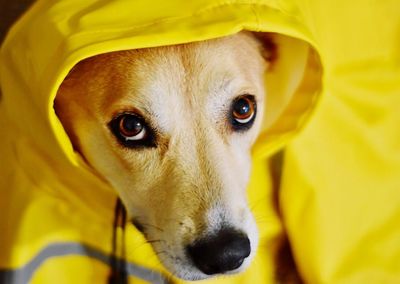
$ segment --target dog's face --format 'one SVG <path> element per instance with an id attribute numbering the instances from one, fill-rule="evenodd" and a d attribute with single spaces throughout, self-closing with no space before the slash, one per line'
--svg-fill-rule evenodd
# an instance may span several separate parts
<path id="1" fill-rule="evenodd" d="M 246 199 L 246 190 L 251 166 L 250 149 L 258 134 L 264 107 L 264 72 L 268 64 L 262 55 L 261 46 L 250 33 L 240 33 L 229 37 L 184 45 L 118 52 L 101 55 L 82 61 L 71 72 L 60 88 L 56 100 L 56 111 L 75 147 L 93 168 L 101 174 L 117 191 L 127 209 L 128 215 L 151 243 L 163 264 L 174 274 L 182 278 L 192 280 L 203 279 L 215 274 L 241 272 L 249 263 L 257 247 L 257 229 Z"/>

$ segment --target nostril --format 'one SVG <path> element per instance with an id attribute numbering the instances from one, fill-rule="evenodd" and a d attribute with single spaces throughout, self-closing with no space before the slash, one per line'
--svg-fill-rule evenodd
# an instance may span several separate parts
<path id="1" fill-rule="evenodd" d="M 250 242 L 247 236 L 241 232 L 231 229 L 225 229 L 218 232 L 216 235 L 195 241 L 194 244 L 187 246 L 187 253 L 197 267 L 204 273 L 210 275 L 234 270 L 240 267 L 245 259 L 245 258 L 249 256 L 251 251 Z"/>

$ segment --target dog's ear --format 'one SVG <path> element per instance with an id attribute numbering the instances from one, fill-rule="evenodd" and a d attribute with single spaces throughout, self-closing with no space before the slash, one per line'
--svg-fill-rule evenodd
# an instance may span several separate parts
<path id="1" fill-rule="evenodd" d="M 264 58 L 270 61 L 265 74 L 265 85 L 268 96 L 268 115 L 265 115 L 263 124 L 266 130 L 280 119 L 284 112 L 292 101 L 297 93 L 299 87 L 304 83 L 305 74 L 310 74 L 308 66 L 310 50 L 310 45 L 304 41 L 296 38 L 276 33 L 254 33 L 256 40 L 260 42 Z M 282 117 L 282 122 L 286 119 Z"/>
<path id="2" fill-rule="evenodd" d="M 273 34 L 269 33 L 261 32 L 252 32 L 252 33 L 256 39 L 257 39 L 261 46 L 261 54 L 266 61 L 268 62 L 272 65 L 276 60 L 278 56 L 278 50 L 276 44 L 274 40 Z"/>

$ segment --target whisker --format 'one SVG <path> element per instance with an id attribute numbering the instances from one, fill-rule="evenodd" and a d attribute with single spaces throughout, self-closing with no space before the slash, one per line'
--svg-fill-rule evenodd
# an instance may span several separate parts
<path id="1" fill-rule="evenodd" d="M 160 231 L 160 232 L 164 232 L 164 230 L 157 226 L 149 223 L 143 223 L 139 220 L 144 218 L 141 216 L 136 216 L 131 219 L 131 221 L 133 224 L 138 223 L 138 225 L 140 225 L 144 227 L 149 227 L 154 228 Z M 136 221 L 138 222 L 135 222 Z"/>
<path id="2" fill-rule="evenodd" d="M 259 198 L 256 200 L 252 200 L 254 201 L 249 202 L 249 207 L 252 212 L 257 206 L 258 206 L 262 205 L 266 203 L 269 203 L 271 199 L 269 196 L 263 196 Z"/>
<path id="3" fill-rule="evenodd" d="M 146 223 L 142 223 L 140 224 L 146 227 L 151 227 L 156 229 L 160 231 L 160 232 L 164 232 L 164 230 L 159 227 L 156 226 L 151 224 Z"/>
<path id="4" fill-rule="evenodd" d="M 165 253 L 163 254 L 167 254 L 167 251 L 154 251 L 156 255 L 159 255 Z"/>
<path id="5" fill-rule="evenodd" d="M 165 240 L 146 240 L 146 243 L 154 243 L 161 242 L 165 242 Z"/>

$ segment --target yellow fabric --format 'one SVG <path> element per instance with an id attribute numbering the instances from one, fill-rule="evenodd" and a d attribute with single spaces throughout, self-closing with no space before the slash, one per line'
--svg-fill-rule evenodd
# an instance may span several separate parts
<path id="1" fill-rule="evenodd" d="M 302 18 L 312 26 L 314 38 L 318 45 L 324 68 L 324 93 L 310 122 L 304 130 L 287 148 L 281 198 L 285 221 L 301 272 L 310 283 L 400 283 L 400 61 L 399 29 L 400 25 L 400 3 L 396 1 L 314 1 L 313 5 L 303 12 Z"/>
<path id="2" fill-rule="evenodd" d="M 110 254 L 113 212 L 116 197 L 113 190 L 85 164 L 72 148 L 70 142 L 53 110 L 53 101 L 58 87 L 69 71 L 80 60 L 96 54 L 125 49 L 160 46 L 209 39 L 235 33 L 243 29 L 276 33 L 297 38 L 312 46 L 307 57 L 307 65 L 301 82 L 279 118 L 261 134 L 254 149 L 254 166 L 249 188 L 249 196 L 261 233 L 259 253 L 248 271 L 238 276 L 207 281 L 201 283 L 273 283 L 275 241 L 282 231 L 280 222 L 274 213 L 267 159 L 275 151 L 286 145 L 280 201 L 283 217 L 302 277 L 310 283 L 400 283 L 400 151 L 400 47 L 399 43 L 400 5 L 398 1 L 288 0 L 217 1 L 213 0 L 177 1 L 113 0 L 39 0 L 12 28 L 1 48 L 0 63 L 0 82 L 2 93 L 0 104 L 0 209 L 0 269 L 20 269 L 51 243 L 79 242 Z M 75 283 L 97 283 L 109 274 L 106 266 L 93 260 L 75 256 L 52 258 L 39 267 L 32 279 L 33 283 L 52 283 L 61 275 Z M 127 257 L 130 262 L 165 272 L 151 248 L 133 227 L 127 227 Z M 323 69 L 322 93 L 314 109 Z M 132 283 L 141 283 L 139 279 L 130 278 Z"/>

